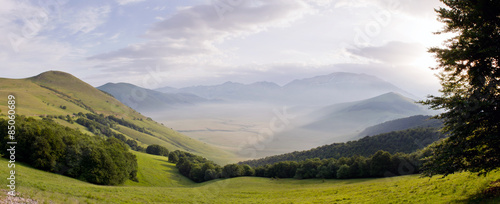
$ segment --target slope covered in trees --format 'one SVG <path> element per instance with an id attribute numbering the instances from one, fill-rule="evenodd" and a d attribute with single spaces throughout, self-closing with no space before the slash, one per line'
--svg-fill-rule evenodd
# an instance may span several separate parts
<path id="1" fill-rule="evenodd" d="M 38 169 L 60 174 L 75 178 L 92 183 L 106 185 L 115 185 L 124 183 L 128 179 L 137 180 L 136 176 L 138 167 L 135 155 L 129 152 L 128 146 L 123 142 L 115 138 L 104 139 L 100 137 L 94 137 L 84 134 L 79 131 L 60 125 L 49 119 L 38 120 L 21 116 L 16 118 L 16 142 L 15 151 L 16 161 L 26 163 Z M 3 145 L 5 150 L 10 148 L 6 141 L 11 141 L 8 137 L 7 131 L 0 131 L 0 141 Z M 4 119 L 0 119 L 0 130 L 7 130 L 8 121 Z M 3 157 L 9 158 L 10 154 L 4 154 Z"/>
<path id="2" fill-rule="evenodd" d="M 253 160 L 241 162 L 239 164 L 247 164 L 254 167 L 268 164 L 272 164 L 283 161 L 301 161 L 314 158 L 325 159 L 333 158 L 338 159 L 342 157 L 349 157 L 357 155 L 367 157 L 375 153 L 380 150 L 386 151 L 392 154 L 400 152 L 401 153 L 411 153 L 419 149 L 421 149 L 434 142 L 446 137 L 435 128 L 417 128 L 407 130 L 397 131 L 381 134 L 375 136 L 365 137 L 356 141 L 351 141 L 344 143 L 336 143 L 315 148 L 310 150 L 300 151 Z"/>

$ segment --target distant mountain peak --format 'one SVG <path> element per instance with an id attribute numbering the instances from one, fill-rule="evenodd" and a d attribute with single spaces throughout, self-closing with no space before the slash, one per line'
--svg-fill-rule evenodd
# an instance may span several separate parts
<path id="1" fill-rule="evenodd" d="M 345 72 L 335 72 L 330 74 L 317 76 L 309 78 L 298 79 L 291 82 L 285 85 L 285 87 L 304 85 L 322 85 L 326 84 L 353 83 L 366 82 L 389 83 L 375 76 L 366 74 L 361 74 Z"/>
<path id="2" fill-rule="evenodd" d="M 260 82 L 255 82 L 249 85 L 254 86 L 269 87 L 275 88 L 273 87 L 281 87 L 275 83 L 266 81 L 258 81 Z"/>

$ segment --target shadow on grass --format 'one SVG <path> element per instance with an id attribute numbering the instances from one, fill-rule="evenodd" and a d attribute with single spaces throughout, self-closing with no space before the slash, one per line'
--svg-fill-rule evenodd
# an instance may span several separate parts
<path id="1" fill-rule="evenodd" d="M 496 204 L 500 203 L 500 179 L 493 182 L 491 182 L 487 189 L 483 190 L 483 191 L 469 197 L 469 198 L 461 200 L 458 200 L 454 203 L 469 204 Z"/>

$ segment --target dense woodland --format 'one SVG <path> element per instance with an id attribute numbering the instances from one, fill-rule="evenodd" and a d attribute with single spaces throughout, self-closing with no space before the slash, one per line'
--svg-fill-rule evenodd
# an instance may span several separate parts
<path id="1" fill-rule="evenodd" d="M 129 152 L 129 148 L 124 142 L 112 137 L 107 138 L 101 137 L 95 137 L 84 134 L 77 130 L 62 126 L 50 119 L 38 120 L 19 115 L 16 119 L 16 162 L 24 162 L 38 169 L 53 172 L 75 178 L 92 183 L 106 185 L 115 185 L 124 183 L 128 179 L 137 180 L 136 174 L 138 166 L 135 155 Z M 8 149 L 7 141 L 10 141 L 6 130 L 0 133 L 0 142 L 5 145 L 3 149 Z M 0 119 L 0 129 L 5 130 L 8 125 L 6 119 Z M 2 156 L 6 158 L 11 155 L 6 154 Z"/>
<path id="2" fill-rule="evenodd" d="M 412 129 L 385 133 L 374 136 L 365 137 L 356 141 L 351 141 L 344 143 L 336 143 L 315 148 L 310 150 L 302 151 L 298 151 L 281 155 L 271 156 L 265 158 L 240 162 L 240 164 L 247 164 L 254 167 L 266 165 L 284 161 L 302 161 L 315 158 L 324 159 L 339 159 L 343 157 L 353 157 L 357 155 L 367 157 L 369 157 L 377 152 L 377 151 L 382 150 L 392 154 L 399 153 L 411 153 L 428 145 L 445 137 L 437 128 L 416 128 Z"/>

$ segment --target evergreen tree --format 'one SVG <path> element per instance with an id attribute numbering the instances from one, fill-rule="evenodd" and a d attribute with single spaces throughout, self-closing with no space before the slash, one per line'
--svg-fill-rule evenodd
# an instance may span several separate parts
<path id="1" fill-rule="evenodd" d="M 435 174 L 448 174 L 464 170 L 483 174 L 500 167 L 500 109 L 499 105 L 500 99 L 500 69 L 499 65 L 500 51 L 500 1 L 494 0 L 440 0 L 449 8 L 441 8 L 436 10 L 441 22 L 445 23 L 445 29 L 439 33 L 453 33 L 457 35 L 446 41 L 444 48 L 431 48 L 429 51 L 435 54 L 438 64 L 437 70 L 441 71 L 440 78 L 442 87 L 440 96 L 430 96 L 430 100 L 423 102 L 435 109 L 444 109 L 444 112 L 437 117 L 444 120 L 444 131 L 451 136 L 447 139 L 433 147 L 434 155 L 425 163 L 424 174 L 431 176 Z"/>

